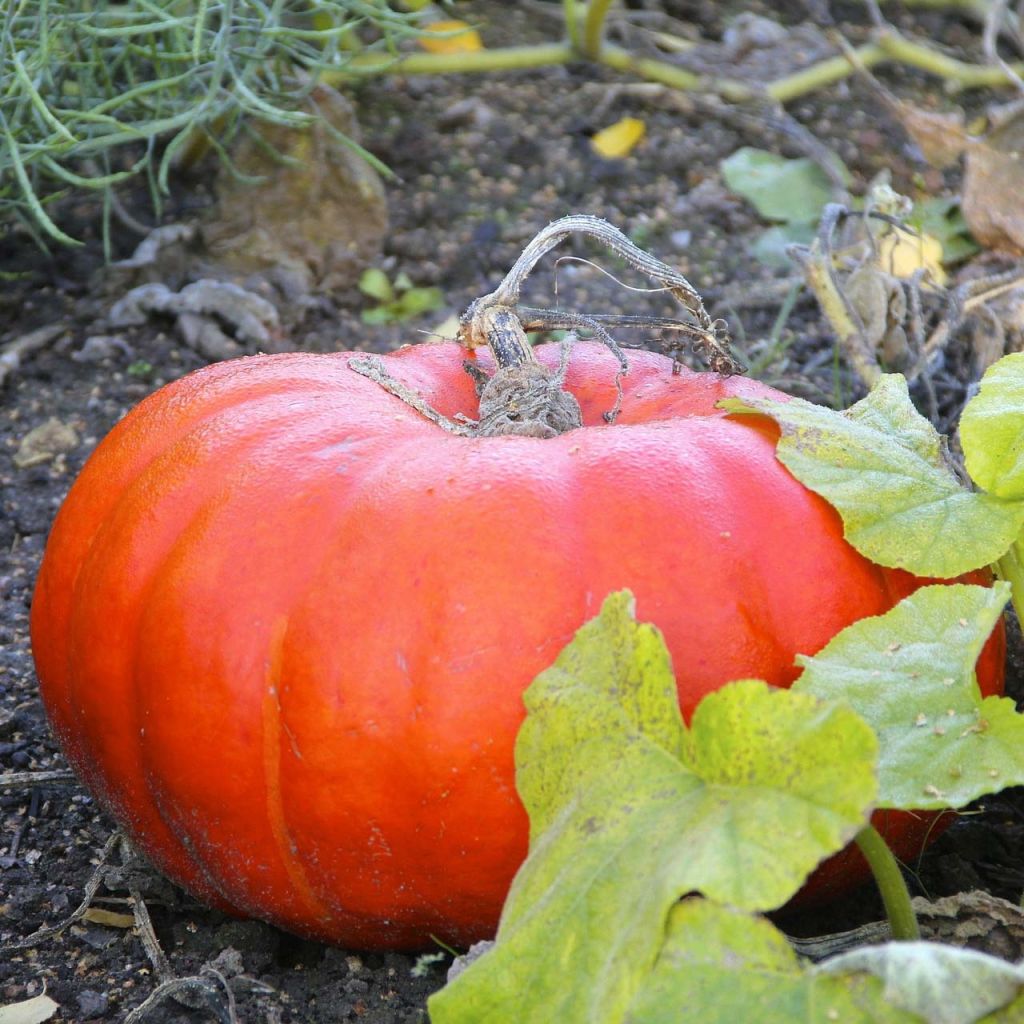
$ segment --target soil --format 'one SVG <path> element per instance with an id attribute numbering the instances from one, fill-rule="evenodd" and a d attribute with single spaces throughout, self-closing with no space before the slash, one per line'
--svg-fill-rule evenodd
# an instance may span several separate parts
<path id="1" fill-rule="evenodd" d="M 360 348 L 383 351 L 414 341 L 494 287 L 538 228 L 570 211 L 602 215 L 661 258 L 679 266 L 705 297 L 713 315 L 727 318 L 743 356 L 767 382 L 820 401 L 846 404 L 864 389 L 839 360 L 815 306 L 802 297 L 774 339 L 770 337 L 788 286 L 749 254 L 764 225 L 750 207 L 723 187 L 718 162 L 744 144 L 804 156 L 793 137 L 695 105 L 688 110 L 621 88 L 626 79 L 583 65 L 500 75 L 381 79 L 352 92 L 365 145 L 396 172 L 386 185 L 390 225 L 375 265 L 442 291 L 445 309 L 404 323 L 366 326 L 359 315 L 372 305 L 351 282 L 324 294 L 260 275 L 237 278 L 276 305 L 282 321 L 277 346 L 314 350 Z M 99 211 L 93 202 L 64 202 L 61 223 L 88 244 L 43 256 L 26 235 L 13 231 L 0 241 L 0 269 L 12 274 L 0 293 L 0 343 L 6 346 L 37 328 L 58 325 L 48 343 L 22 357 L 0 392 L 0 773 L 48 772 L 65 767 L 37 695 L 27 628 L 33 581 L 53 517 L 75 475 L 100 438 L 144 395 L 206 362 L 165 317 L 114 329 L 106 318 L 112 303 L 141 279 L 102 267 Z M 341 950 L 297 938 L 259 922 L 234 920 L 198 904 L 135 860 L 108 873 L 88 917 L 0 957 L 0 1006 L 46 991 L 60 1006 L 55 1021 L 120 1020 L 152 995 L 161 979 L 136 929 L 128 926 L 133 889 L 145 901 L 171 977 L 205 977 L 147 1011 L 145 1019 L 163 1024 L 213 1020 L 394 1023 L 424 1021 L 427 994 L 443 984 L 449 956 L 417 965 L 417 957 Z M 0 787 L 0 943 L 14 943 L 63 920 L 78 905 L 114 825 L 76 781 L 60 778 Z M 839 155 L 853 173 L 855 193 L 885 170 L 899 191 L 956 192 L 960 171 L 928 168 L 869 88 L 851 79 L 791 104 L 788 113 Z M 1017 902 L 1024 887 L 1024 794 L 1012 790 L 985 802 L 944 834 L 912 870 L 915 890 L 934 898 L 977 888 Z M 582 263 L 567 263 L 558 269 L 559 302 L 576 310 L 671 313 L 662 296 L 636 296 Z M 547 40 L 558 31 L 557 4 L 466 4 L 489 45 Z M 665 11 L 719 41 L 730 16 L 755 9 L 803 32 L 811 5 L 678 3 L 629 5 L 635 17 Z M 836 932 L 882 917 L 871 889 L 786 925 L 796 934 Z M 906 18 L 905 30 L 980 60 L 978 27 L 941 11 Z M 626 160 L 603 160 L 589 146 L 593 132 L 625 115 L 645 119 L 647 138 Z M 178 181 L 162 221 L 198 223 L 210 215 L 207 185 L 198 175 Z M 27 465 L 14 458 L 28 432 L 53 418 L 75 433 L 53 457 Z M 969 353 L 953 344 L 942 372 L 940 402 L 947 417 L 962 404 L 970 382 Z M 904 68 L 877 72 L 897 96 L 936 98 L 934 82 Z M 156 265 L 173 287 L 213 272 L 199 254 L 187 250 L 174 266 Z M 836 4 L 833 11 L 851 41 L 865 39 L 862 4 Z M 551 259 L 530 278 L 524 302 L 551 305 Z M 115 259 L 130 255 L 140 237 L 118 225 L 113 241 Z M 1014 640 L 1009 691 L 1018 698 L 1024 689 L 1019 642 Z M 595 260 L 601 254 L 586 242 L 562 250 Z M 728 62 L 720 47 L 705 56 L 720 74 Z M 960 100 L 979 110 L 993 97 L 974 93 Z M 124 199 L 140 219 L 148 214 L 139 196 Z M 242 338 L 240 352 L 261 347 Z"/>

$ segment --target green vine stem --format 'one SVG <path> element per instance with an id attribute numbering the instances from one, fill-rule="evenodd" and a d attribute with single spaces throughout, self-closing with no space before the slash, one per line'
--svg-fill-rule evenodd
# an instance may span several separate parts
<path id="1" fill-rule="evenodd" d="M 915 67 L 938 76 L 963 88 L 995 87 L 1012 83 L 1013 79 L 1000 66 L 970 64 L 945 55 L 923 44 L 914 42 L 892 31 L 888 31 L 877 36 L 877 45 L 883 50 L 886 57 L 903 64 Z M 1024 61 L 1009 65 L 1011 71 L 1019 75 L 1024 74 Z"/>
<path id="2" fill-rule="evenodd" d="M 574 59 L 575 55 L 571 47 L 564 43 L 557 43 L 443 54 L 434 53 L 412 54 L 396 59 L 367 54 L 355 57 L 342 68 L 323 72 L 320 78 L 325 84 L 335 86 L 357 75 L 392 74 L 401 75 L 509 71 L 564 64 Z"/>
<path id="3" fill-rule="evenodd" d="M 600 62 L 618 71 L 631 74 L 684 91 L 694 91 L 707 84 L 699 75 L 671 64 L 654 59 L 638 57 L 626 50 L 610 44 L 605 44 L 600 55 Z"/>
<path id="4" fill-rule="evenodd" d="M 684 91 L 707 91 L 729 102 L 743 103 L 764 95 L 785 104 L 850 76 L 856 69 L 844 55 L 826 58 L 798 72 L 779 78 L 759 89 L 735 79 L 705 77 L 666 61 L 636 55 L 625 49 L 603 42 L 603 22 L 593 13 L 606 5 L 597 2 L 587 10 L 587 24 L 597 33 L 596 40 L 583 34 L 575 12 L 577 5 L 568 0 L 566 6 L 568 42 L 543 44 L 444 54 L 424 53 L 395 58 L 369 54 L 355 56 L 342 68 L 322 71 L 321 80 L 334 87 L 356 76 L 384 74 L 403 75 L 498 72 L 567 64 L 585 55 L 613 69 Z M 916 67 L 965 88 L 991 87 L 1009 84 L 1010 79 L 1000 67 L 965 63 L 892 33 L 883 33 L 876 42 L 859 47 L 854 51 L 861 67 L 868 68 L 889 61 Z M 1010 68 L 1024 76 L 1024 62 L 1017 62 Z M 584 47 L 598 45 L 598 52 L 592 55 Z"/>
<path id="5" fill-rule="evenodd" d="M 766 86 L 765 91 L 772 99 L 784 104 L 812 92 L 848 77 L 855 69 L 855 65 L 842 54 L 818 62 L 800 71 L 778 79 Z M 887 59 L 887 52 L 878 44 L 868 44 L 852 50 L 855 57 L 863 68 L 871 67 Z"/>
<path id="6" fill-rule="evenodd" d="M 606 19 L 612 0 L 590 0 L 588 5 L 584 22 L 582 45 L 583 52 L 587 57 L 599 61 L 604 40 L 604 28 Z"/>
<path id="7" fill-rule="evenodd" d="M 566 28 L 567 36 L 573 50 L 578 52 L 581 48 L 581 38 L 577 13 L 577 0 L 563 0 L 563 18 Z"/>
<path id="8" fill-rule="evenodd" d="M 912 941 L 920 938 L 919 926 L 911 904 L 911 898 L 897 860 L 884 840 L 873 826 L 868 825 L 857 834 L 855 841 L 870 867 L 881 895 L 893 939 L 901 941 Z"/>
<path id="9" fill-rule="evenodd" d="M 1018 539 L 995 564 L 994 568 L 997 576 L 1011 584 L 1011 598 L 1013 606 L 1019 620 L 1024 624 L 1024 539 Z"/>

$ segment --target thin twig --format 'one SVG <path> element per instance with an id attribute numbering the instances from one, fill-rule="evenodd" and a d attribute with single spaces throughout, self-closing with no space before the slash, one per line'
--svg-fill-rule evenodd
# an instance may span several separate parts
<path id="1" fill-rule="evenodd" d="M 992 0 L 991 7 L 985 20 L 982 39 L 984 53 L 989 63 L 1000 68 L 1017 87 L 1019 91 L 1024 92 L 1024 80 L 1021 76 L 998 52 L 998 39 L 1000 32 L 1000 28 L 1005 18 L 1008 4 L 1006 0 Z"/>
<path id="2" fill-rule="evenodd" d="M 27 786 L 37 786 L 55 783 L 77 782 L 77 777 L 74 772 L 68 769 L 56 769 L 48 771 L 35 771 L 0 774 L 0 790 L 4 790 Z"/>
<path id="3" fill-rule="evenodd" d="M 100 852 L 95 868 L 85 885 L 83 899 L 75 910 L 56 925 L 42 927 L 27 937 L 4 945 L 0 949 L 4 952 L 30 948 L 37 945 L 44 940 L 59 934 L 84 916 L 104 879 L 106 862 L 123 836 L 119 830 L 111 835 Z"/>
<path id="4" fill-rule="evenodd" d="M 2 387 L 8 376 L 16 372 L 25 356 L 43 348 L 64 334 L 68 329 L 66 322 L 56 322 L 33 330 L 4 345 L 0 353 L 0 387 Z"/>

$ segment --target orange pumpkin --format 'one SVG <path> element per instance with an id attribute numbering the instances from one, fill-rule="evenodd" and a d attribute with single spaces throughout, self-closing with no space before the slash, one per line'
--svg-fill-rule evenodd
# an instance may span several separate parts
<path id="1" fill-rule="evenodd" d="M 128 415 L 96 449 L 57 516 L 31 609 L 33 645 L 46 708 L 68 758 L 105 805 L 163 871 L 210 902 L 312 936 L 364 948 L 425 946 L 431 934 L 460 944 L 492 934 L 509 884 L 527 849 L 527 821 L 514 788 L 513 743 L 524 714 L 521 693 L 614 589 L 632 589 L 639 617 L 661 628 L 674 658 L 683 712 L 725 681 L 754 676 L 784 687 L 795 678 L 794 655 L 815 652 L 846 624 L 888 609 L 921 581 L 867 561 L 846 544 L 835 510 L 798 483 L 775 458 L 776 427 L 763 417 L 729 417 L 714 406 L 723 397 L 777 394 L 755 381 L 672 370 L 669 359 L 633 352 L 620 417 L 610 426 L 601 417 L 614 401 L 615 358 L 598 346 L 579 343 L 566 377 L 583 410 L 584 427 L 552 438 L 452 436 L 349 367 L 351 353 L 259 356 L 211 366 L 161 389 Z M 407 348 L 385 359 L 389 372 L 447 415 L 476 413 L 476 397 L 458 345 Z M 986 694 L 1000 691 L 1002 632 L 990 642 L 978 674 Z M 919 839 L 900 826 L 895 847 L 906 857 Z M 558 349 L 541 347 L 540 361 L 557 365 Z M 843 882 L 864 877 L 851 867 Z"/>

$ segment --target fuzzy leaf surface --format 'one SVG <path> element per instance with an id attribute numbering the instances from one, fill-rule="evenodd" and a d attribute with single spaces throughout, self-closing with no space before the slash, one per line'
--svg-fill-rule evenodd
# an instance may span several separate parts
<path id="1" fill-rule="evenodd" d="M 1001 498 L 1019 500 L 1024 499 L 1024 351 L 1005 356 L 994 364 L 983 374 L 979 392 L 964 408 L 960 424 L 960 433 L 967 469 L 973 480 L 986 491 Z"/>
<path id="2" fill-rule="evenodd" d="M 976 661 L 1009 596 L 1009 584 L 997 583 L 993 588 L 965 585 L 938 585 L 921 588 L 883 615 L 860 620 L 843 630 L 815 656 L 797 658 L 805 668 L 792 689 L 828 700 L 845 701 L 873 727 L 879 738 L 879 806 L 909 810 L 961 807 L 980 796 L 1024 783 L 1024 715 L 1017 714 L 1012 699 L 981 696 L 973 673 Z"/>
<path id="3" fill-rule="evenodd" d="M 626 1024 L 676 1024 L 683 1019 L 709 1024 L 730 1024 L 756 1019 L 759 1024 L 900 1024 L 916 1024 L 921 1018 L 884 1003 L 882 981 L 865 973 L 825 975 L 804 969 L 785 936 L 766 919 L 691 896 L 672 908 L 665 943 L 655 964 L 624 1018 Z"/>
<path id="4" fill-rule="evenodd" d="M 730 413 L 759 413 L 774 418 L 781 430 L 776 456 L 803 485 L 826 499 L 841 515 L 846 539 L 861 553 L 878 564 L 905 569 L 921 576 L 951 578 L 998 560 L 1024 527 L 1024 502 L 1009 502 L 995 496 L 966 490 L 945 462 L 941 437 L 910 401 L 905 379 L 899 374 L 885 375 L 868 396 L 842 413 L 798 399 L 782 402 L 769 399 L 727 399 L 719 405 Z"/>
<path id="5" fill-rule="evenodd" d="M 854 972 L 873 975 L 883 981 L 883 997 L 891 1005 L 903 1009 L 932 1024 L 974 1024 L 979 1021 L 1019 1021 L 1024 1010 L 1024 965 L 1012 964 L 996 957 L 969 949 L 919 941 L 915 942 L 896 942 L 853 950 L 818 965 L 814 970 L 818 976 L 847 975 Z"/>
<path id="6" fill-rule="evenodd" d="M 669 912 L 683 894 L 697 891 L 744 909 L 770 909 L 785 903 L 822 859 L 844 846 L 866 821 L 876 794 L 877 740 L 869 727 L 849 708 L 751 681 L 732 683 L 703 699 L 688 730 L 682 720 L 668 653 L 656 628 L 635 623 L 630 594 L 609 596 L 599 616 L 584 626 L 552 666 L 535 680 L 525 695 L 528 714 L 516 744 L 517 786 L 531 818 L 531 849 L 507 899 L 495 946 L 430 1001 L 433 1024 L 496 1024 L 512 1020 L 585 1024 L 618 1023 L 659 953 Z"/>

